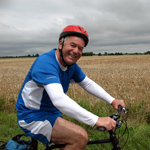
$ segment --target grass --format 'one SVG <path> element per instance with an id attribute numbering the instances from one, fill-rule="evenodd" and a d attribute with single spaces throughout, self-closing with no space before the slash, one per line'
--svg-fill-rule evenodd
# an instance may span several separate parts
<path id="1" fill-rule="evenodd" d="M 79 65 L 86 74 L 86 75 L 92 79 L 100 85 L 109 93 L 116 98 L 125 100 L 127 108 L 129 109 L 128 124 L 130 134 L 129 135 L 129 140 L 124 149 L 139 150 L 145 150 L 149 149 L 150 145 L 150 109 L 149 111 L 150 105 L 150 55 L 133 55 L 127 56 L 104 56 L 82 57 L 78 62 Z M 10 139 L 17 134 L 23 133 L 17 124 L 15 105 L 20 88 L 29 69 L 35 58 L 14 58 L 12 59 L 0 59 L 0 124 L 0 140 L 4 140 L 6 141 Z M 81 105 L 90 111 L 100 116 L 107 116 L 115 112 L 111 107 L 111 106 L 103 102 L 91 95 L 86 92 L 76 84 L 71 84 L 67 95 L 76 101 Z M 89 134 L 89 138 L 92 139 L 97 138 L 98 136 L 102 137 L 107 136 L 105 133 L 101 133 L 94 129 L 66 116 L 65 118 L 78 124 L 82 126 L 86 129 Z M 109 143 L 101 146 L 94 145 L 96 147 L 90 146 L 87 147 L 87 150 L 110 149 Z M 43 150 L 43 145 L 39 143 L 39 150 Z"/>
<path id="2" fill-rule="evenodd" d="M 143 122 L 143 123 L 137 126 L 129 125 L 131 124 L 128 125 L 129 135 L 128 141 L 124 148 L 124 149 L 141 150 L 148 150 L 150 146 L 150 134 L 149 129 L 150 131 L 150 126 L 145 122 Z M 22 134 L 23 133 L 22 131 L 17 124 L 17 122 L 16 113 L 6 113 L 2 111 L 0 111 L 0 130 L 1 140 L 6 142 L 13 137 L 18 134 Z M 95 127 L 93 128 L 79 122 L 73 119 L 66 116 L 63 117 L 85 128 L 89 135 L 89 140 L 108 138 L 109 136 L 107 132 L 99 132 Z M 80 103 L 81 106 L 86 108 L 89 110 L 93 111 L 95 114 L 103 116 L 114 113 L 114 111 L 109 105 L 106 107 L 108 111 L 106 114 L 106 112 L 98 111 L 99 110 L 95 109 L 95 106 L 91 106 L 88 101 L 83 101 L 85 102 Z M 98 145 L 88 145 L 86 148 L 86 150 L 97 150 L 101 149 L 106 150 L 111 149 L 111 144 L 100 144 Z M 38 150 L 44 150 L 45 146 L 39 142 Z M 126 133 L 123 140 L 122 138 L 121 145 L 122 147 L 124 143 L 125 142 L 127 137 L 125 136 L 127 135 Z M 97 106 L 99 109 L 102 105 L 102 103 L 98 103 Z"/>

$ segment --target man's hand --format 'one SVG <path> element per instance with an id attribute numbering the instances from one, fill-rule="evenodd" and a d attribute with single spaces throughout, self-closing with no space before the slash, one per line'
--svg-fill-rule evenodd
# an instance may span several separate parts
<path id="1" fill-rule="evenodd" d="M 109 117 L 99 117 L 95 125 L 97 127 L 105 127 L 106 129 L 106 131 L 113 130 L 115 129 L 116 125 L 116 121 Z"/>
<path id="2" fill-rule="evenodd" d="M 118 110 L 118 106 L 121 105 L 124 109 L 125 107 L 125 102 L 123 100 L 119 100 L 115 99 L 116 100 L 112 100 L 114 101 L 110 104 L 117 110 Z"/>

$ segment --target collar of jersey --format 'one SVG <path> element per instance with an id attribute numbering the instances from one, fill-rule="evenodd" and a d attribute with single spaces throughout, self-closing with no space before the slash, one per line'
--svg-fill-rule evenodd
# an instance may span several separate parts
<path id="1" fill-rule="evenodd" d="M 55 54 L 57 62 L 58 62 L 59 66 L 60 67 L 62 71 L 64 71 L 68 70 L 68 67 L 67 66 L 65 67 L 60 63 L 58 59 L 56 54 Z"/>

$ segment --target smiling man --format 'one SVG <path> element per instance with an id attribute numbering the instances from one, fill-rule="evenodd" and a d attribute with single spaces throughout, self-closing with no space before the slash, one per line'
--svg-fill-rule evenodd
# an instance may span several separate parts
<path id="1" fill-rule="evenodd" d="M 70 25 L 64 28 L 60 36 L 58 45 L 58 49 L 54 49 L 38 57 L 33 64 L 30 69 L 27 75 L 19 93 L 18 99 L 16 104 L 17 112 L 18 123 L 22 130 L 28 135 L 38 140 L 44 144 L 49 145 L 53 142 L 58 144 L 66 144 L 63 150 L 83 150 L 88 142 L 88 135 L 86 131 L 81 127 L 71 122 L 66 120 L 62 117 L 62 113 L 69 116 L 90 126 L 101 126 L 105 127 L 107 131 L 115 128 L 116 124 L 114 120 L 109 117 L 99 117 L 78 105 L 75 101 L 66 95 L 66 93 L 68 90 L 70 82 L 73 81 L 78 84 L 87 91 L 93 95 L 105 101 L 110 104 L 117 110 L 119 104 L 123 106 L 121 107 L 125 107 L 125 104 L 123 100 L 118 100 L 109 95 L 105 90 L 85 75 L 81 68 L 77 65 L 76 61 L 82 56 L 83 49 L 88 43 L 88 34 L 85 29 L 78 25 Z"/>
<path id="2" fill-rule="evenodd" d="M 56 55 L 57 55 L 59 60 L 61 63 L 62 64 L 65 66 L 69 66 L 71 65 L 79 59 L 82 55 L 83 49 L 85 45 L 85 43 L 83 39 L 79 37 L 73 36 L 69 36 L 65 38 L 64 41 L 60 40 L 59 43 L 59 52 L 56 49 Z M 61 55 L 57 54 L 59 53 L 60 51 Z"/>

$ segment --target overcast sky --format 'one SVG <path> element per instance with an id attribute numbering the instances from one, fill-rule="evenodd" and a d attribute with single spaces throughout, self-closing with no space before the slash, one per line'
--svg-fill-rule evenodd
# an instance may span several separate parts
<path id="1" fill-rule="evenodd" d="M 59 35 L 63 28 L 70 24 L 74 24 L 83 26 L 88 32 L 90 40 L 89 44 L 84 50 L 84 52 L 105 53 L 105 52 L 112 53 L 116 52 L 129 53 L 133 53 L 137 52 L 142 53 L 150 50 L 150 0 L 0 0 L 0 56 L 16 56 L 32 54 L 41 54 L 45 52 L 49 51 L 53 48 L 57 48 Z"/>

